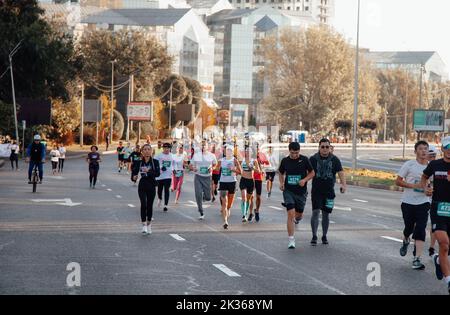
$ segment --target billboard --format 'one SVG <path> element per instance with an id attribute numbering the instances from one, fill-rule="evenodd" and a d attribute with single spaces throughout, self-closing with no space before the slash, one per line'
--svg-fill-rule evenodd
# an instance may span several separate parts
<path id="1" fill-rule="evenodd" d="M 444 131 L 445 113 L 443 110 L 414 110 L 413 127 L 415 131 L 429 131 L 442 132 Z"/>
<path id="2" fill-rule="evenodd" d="M 151 102 L 129 102 L 127 108 L 127 115 L 129 120 L 138 121 L 153 121 L 152 104 Z"/>
<path id="3" fill-rule="evenodd" d="M 84 122 L 100 122 L 102 118 L 102 106 L 99 100 L 97 99 L 85 99 L 84 102 L 83 118 Z"/>

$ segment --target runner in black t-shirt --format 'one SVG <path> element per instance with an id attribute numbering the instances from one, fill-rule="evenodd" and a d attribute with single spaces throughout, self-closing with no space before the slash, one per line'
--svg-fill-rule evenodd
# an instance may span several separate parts
<path id="1" fill-rule="evenodd" d="M 313 246 L 317 245 L 317 234 L 319 223 L 319 215 L 322 210 L 322 244 L 328 244 L 327 235 L 329 224 L 329 218 L 334 206 L 334 200 L 336 196 L 334 189 L 336 178 L 336 172 L 339 176 L 341 181 L 341 192 L 344 193 L 346 189 L 346 184 L 344 172 L 340 161 L 336 156 L 332 154 L 330 149 L 331 147 L 329 139 L 322 139 L 319 143 L 319 152 L 309 158 L 315 172 L 315 177 L 313 177 L 311 194 L 313 214 L 311 218 L 311 225 L 313 237 L 310 244 Z"/>
<path id="2" fill-rule="evenodd" d="M 442 140 L 442 148 L 443 158 L 435 161 L 431 161 L 423 172 L 421 183 L 423 188 L 426 189 L 427 194 L 432 195 L 432 201 L 430 214 L 432 225 L 432 229 L 439 245 L 439 255 L 434 255 L 433 258 L 436 269 L 436 275 L 439 280 L 445 278 L 448 288 L 449 295 L 450 293 L 450 265 L 448 260 L 449 250 L 450 224 L 450 135 Z M 428 179 L 433 175 L 433 183 L 428 184 Z"/>
<path id="3" fill-rule="evenodd" d="M 134 151 L 130 154 L 129 159 L 130 163 L 129 164 L 129 172 L 132 173 L 133 165 L 134 164 L 139 162 L 140 161 L 141 161 L 142 156 L 139 144 L 137 144 L 134 149 Z M 131 175 L 131 179 L 136 185 L 136 181 L 133 179 L 133 175 Z"/>
<path id="4" fill-rule="evenodd" d="M 118 172 L 120 172 L 124 164 L 124 154 L 122 153 L 124 148 L 123 145 L 122 141 L 119 141 L 119 145 L 116 149 L 117 155 L 118 153 Z"/>
<path id="5" fill-rule="evenodd" d="M 91 147 L 91 151 L 86 159 L 86 160 L 89 164 L 89 174 L 90 174 L 89 178 L 90 184 L 90 188 L 95 189 L 96 182 L 99 169 L 99 162 L 101 162 L 100 153 L 96 152 L 98 151 L 98 147 L 94 145 L 92 146 Z"/>
<path id="6" fill-rule="evenodd" d="M 288 215 L 287 220 L 287 228 L 289 239 L 288 248 L 295 249 L 294 226 L 294 221 L 296 225 L 302 219 L 307 196 L 307 182 L 313 178 L 315 174 L 310 162 L 306 156 L 300 155 L 300 144 L 296 142 L 289 143 L 289 156 L 284 158 L 281 162 L 279 168 L 280 188 L 283 192 L 284 203 L 281 204 L 286 207 Z"/>

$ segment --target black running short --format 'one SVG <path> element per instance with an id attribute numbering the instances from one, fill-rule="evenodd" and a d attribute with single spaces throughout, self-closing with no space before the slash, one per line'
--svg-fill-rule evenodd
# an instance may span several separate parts
<path id="1" fill-rule="evenodd" d="M 230 194 L 235 194 L 236 188 L 236 182 L 220 182 L 219 185 L 219 191 L 226 191 Z"/>
<path id="2" fill-rule="evenodd" d="M 270 181 L 273 182 L 275 177 L 275 174 L 277 173 L 273 172 L 266 172 L 266 181 Z"/>
<path id="3" fill-rule="evenodd" d="M 246 179 L 248 178 L 241 177 L 240 184 L 239 183 L 239 188 L 242 190 L 247 190 L 247 192 L 248 194 L 252 194 L 254 190 L 255 186 L 254 180 L 252 179 Z"/>
<path id="4" fill-rule="evenodd" d="M 124 155 L 123 154 L 119 154 L 118 156 L 118 160 L 120 161 L 124 161 Z"/>
<path id="5" fill-rule="evenodd" d="M 213 183 L 216 185 L 218 185 L 220 178 L 220 174 L 214 174 L 213 172 L 212 177 Z"/>
<path id="6" fill-rule="evenodd" d="M 304 212 L 305 204 L 306 206 L 307 193 L 300 195 L 294 193 L 288 190 L 284 190 L 283 192 L 283 196 L 284 202 L 286 209 L 287 210 L 295 209 L 295 212 L 299 213 L 303 213 Z"/>
<path id="7" fill-rule="evenodd" d="M 450 217 L 439 216 L 437 212 L 438 203 L 433 202 L 431 206 L 430 217 L 431 218 L 432 230 L 433 233 L 437 231 L 446 231 L 450 238 Z"/>

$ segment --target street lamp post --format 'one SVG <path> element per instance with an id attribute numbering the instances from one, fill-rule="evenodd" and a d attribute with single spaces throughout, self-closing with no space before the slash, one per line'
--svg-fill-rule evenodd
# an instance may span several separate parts
<path id="1" fill-rule="evenodd" d="M 406 84 L 405 99 L 404 118 L 404 126 L 403 134 L 404 132 L 403 141 L 403 147 L 402 154 L 403 160 L 405 157 L 406 148 L 407 136 L 407 120 L 408 102 L 408 89 L 409 79 L 408 72 L 406 72 Z"/>
<path id="2" fill-rule="evenodd" d="M 357 168 L 357 124 L 358 107 L 359 81 L 359 36 L 360 14 L 360 0 L 358 0 L 358 4 L 357 27 L 357 36 L 356 51 L 355 74 L 355 80 L 354 103 L 354 109 L 353 126 L 352 149 L 352 165 L 353 169 Z"/>

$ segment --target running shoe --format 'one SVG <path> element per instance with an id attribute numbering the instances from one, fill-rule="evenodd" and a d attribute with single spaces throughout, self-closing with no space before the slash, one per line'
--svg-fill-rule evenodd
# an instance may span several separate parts
<path id="1" fill-rule="evenodd" d="M 433 258 L 434 263 L 435 267 L 435 273 L 438 280 L 442 280 L 443 278 L 443 274 L 440 266 L 437 262 L 438 257 L 439 257 L 438 255 L 434 255 Z"/>
<path id="2" fill-rule="evenodd" d="M 430 247 L 428 251 L 429 251 L 429 256 L 432 257 L 435 253 L 435 249 L 432 247 Z"/>
<path id="3" fill-rule="evenodd" d="M 228 229 L 228 225 L 229 227 L 228 223 L 225 223 L 223 226 L 224 229 Z"/>
<path id="4" fill-rule="evenodd" d="M 322 236 L 322 244 L 327 245 L 329 244 L 326 236 Z"/>
<path id="5" fill-rule="evenodd" d="M 253 217 L 253 214 L 249 214 L 248 218 L 248 222 L 251 222 Z"/>
<path id="6" fill-rule="evenodd" d="M 418 258 L 414 259 L 414 260 L 412 264 L 412 268 L 416 270 L 423 270 L 425 269 L 425 265 L 421 263 L 420 259 Z"/>
<path id="7" fill-rule="evenodd" d="M 295 249 L 295 239 L 289 239 L 288 248 L 291 249 Z"/>
<path id="8" fill-rule="evenodd" d="M 147 233 L 149 234 L 153 234 L 152 233 L 151 225 L 148 225 Z"/>
<path id="9" fill-rule="evenodd" d="M 200 214 L 199 219 L 200 220 L 204 220 L 204 214 Z"/>
<path id="10" fill-rule="evenodd" d="M 313 237 L 310 243 L 312 246 L 317 246 L 317 236 L 313 236 Z"/>
<path id="11" fill-rule="evenodd" d="M 259 216 L 259 212 L 255 212 L 255 221 L 258 222 L 259 222 L 260 218 Z"/>
<path id="12" fill-rule="evenodd" d="M 242 222 L 247 222 L 247 220 L 246 216 L 243 216 L 242 218 Z"/>
<path id="13" fill-rule="evenodd" d="M 400 249 L 400 255 L 403 256 L 401 257 L 406 256 L 408 247 L 409 245 L 409 241 L 403 241 L 403 244 L 401 248 Z"/>
<path id="14" fill-rule="evenodd" d="M 164 207 L 163 211 L 166 212 L 168 211 L 168 208 L 166 207 Z"/>
<path id="15" fill-rule="evenodd" d="M 268 196 L 266 197 L 270 198 L 271 196 L 271 192 L 268 192 Z"/>
<path id="16" fill-rule="evenodd" d="M 148 234 L 148 232 L 147 225 L 143 225 L 142 230 L 142 234 Z"/>

